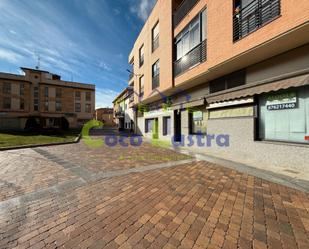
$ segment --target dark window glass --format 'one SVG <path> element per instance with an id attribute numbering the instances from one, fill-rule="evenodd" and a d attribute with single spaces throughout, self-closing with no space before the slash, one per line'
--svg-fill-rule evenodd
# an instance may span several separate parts
<path id="1" fill-rule="evenodd" d="M 20 95 L 23 96 L 24 95 L 25 85 L 26 84 L 22 83 L 20 85 Z"/>
<path id="2" fill-rule="evenodd" d="M 62 96 L 62 89 L 60 88 L 56 88 L 56 98 L 61 98 Z"/>
<path id="3" fill-rule="evenodd" d="M 5 82 L 4 84 L 3 82 L 3 94 L 11 94 L 11 83 L 9 83 Z"/>
<path id="4" fill-rule="evenodd" d="M 75 103 L 75 112 L 81 112 L 81 104 L 79 103 Z"/>
<path id="5" fill-rule="evenodd" d="M 3 99 L 3 109 L 11 109 L 11 98 L 6 97 L 4 98 Z"/>
<path id="6" fill-rule="evenodd" d="M 86 92 L 86 101 L 91 101 L 91 92 Z"/>
<path id="7" fill-rule="evenodd" d="M 20 110 L 24 110 L 25 108 L 25 104 L 24 99 L 20 99 Z"/>
<path id="8" fill-rule="evenodd" d="M 91 113 L 91 104 L 86 104 L 85 109 L 86 114 L 87 113 Z"/>
<path id="9" fill-rule="evenodd" d="M 81 92 L 77 91 L 75 93 L 75 100 L 81 100 Z"/>
<path id="10" fill-rule="evenodd" d="M 44 96 L 47 97 L 49 96 L 49 91 L 48 87 L 45 87 L 44 90 Z"/>
<path id="11" fill-rule="evenodd" d="M 55 105 L 56 104 L 55 108 L 56 106 L 56 111 L 59 111 L 57 112 L 62 111 L 62 105 L 61 101 L 57 100 L 56 101 Z"/>

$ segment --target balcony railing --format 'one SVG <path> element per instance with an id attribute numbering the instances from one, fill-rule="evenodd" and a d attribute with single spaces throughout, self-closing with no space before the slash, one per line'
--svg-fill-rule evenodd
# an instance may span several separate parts
<path id="1" fill-rule="evenodd" d="M 158 87 L 159 87 L 160 83 L 160 74 L 157 75 L 152 77 L 152 89 L 154 89 Z"/>
<path id="2" fill-rule="evenodd" d="M 152 42 L 152 52 L 154 52 L 159 46 L 159 36 L 158 36 L 154 38 Z"/>
<path id="3" fill-rule="evenodd" d="M 281 11 L 280 0 L 254 0 L 242 9 L 236 10 L 234 15 L 233 22 L 233 40 L 236 41 L 246 36 L 272 20 L 279 16 Z"/>
<path id="4" fill-rule="evenodd" d="M 207 41 L 205 40 L 202 42 L 194 48 L 181 58 L 174 63 L 174 72 L 175 76 L 177 76 L 181 74 L 198 64 L 206 61 L 207 54 L 207 50 L 206 47 Z"/>
<path id="5" fill-rule="evenodd" d="M 195 5 L 199 0 L 184 0 L 175 12 L 173 16 L 173 24 L 175 28 L 181 21 Z"/>

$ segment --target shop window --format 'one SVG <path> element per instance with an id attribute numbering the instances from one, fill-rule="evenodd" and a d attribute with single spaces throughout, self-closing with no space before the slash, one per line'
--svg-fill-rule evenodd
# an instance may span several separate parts
<path id="1" fill-rule="evenodd" d="M 309 143 L 306 139 L 309 135 L 309 87 L 305 87 L 297 90 L 280 91 L 280 92 L 263 95 L 259 98 L 259 114 L 258 125 L 259 129 L 258 136 L 260 140 L 269 140 L 293 142 Z"/>
<path id="2" fill-rule="evenodd" d="M 197 109 L 189 111 L 189 130 L 190 134 L 194 135 L 199 134 L 206 134 L 207 128 L 207 121 L 208 119 L 207 112 L 199 109 Z"/>
<path id="3" fill-rule="evenodd" d="M 171 118 L 169 117 L 163 117 L 163 136 L 166 136 L 171 135 Z"/>

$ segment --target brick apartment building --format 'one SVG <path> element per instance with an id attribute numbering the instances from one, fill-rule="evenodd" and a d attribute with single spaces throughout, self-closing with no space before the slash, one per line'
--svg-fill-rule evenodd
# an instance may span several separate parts
<path id="1" fill-rule="evenodd" d="M 98 120 L 104 123 L 104 125 L 109 126 L 113 126 L 115 125 L 114 120 L 114 112 L 113 108 L 99 108 L 95 110 L 95 114 L 96 120 Z"/>
<path id="2" fill-rule="evenodd" d="M 265 169 L 270 165 L 300 169 L 308 166 L 309 150 L 309 2 L 305 0 L 294 1 L 289 0 L 158 0 L 140 33 L 129 56 L 129 61 L 134 72 L 130 75 L 129 86 L 134 87 L 134 116 L 137 132 L 147 137 L 152 137 L 154 133 L 161 139 L 177 141 L 192 150 L 206 152 L 212 155 L 247 163 L 264 165 Z M 223 148 L 215 144 L 211 146 L 203 141 L 206 136 L 219 134 L 229 135 L 229 146 Z M 186 140 L 189 135 L 196 142 L 189 146 Z M 140 106 L 146 106 L 148 111 L 140 111 Z"/>
<path id="3" fill-rule="evenodd" d="M 16 130 L 28 128 L 60 128 L 64 129 L 73 128 L 80 128 L 86 122 L 94 117 L 95 97 L 95 85 L 74 82 L 62 81 L 60 76 L 41 70 L 26 68 L 21 68 L 25 75 L 20 75 L 0 73 L 0 129 L 11 130 Z"/>
<path id="4" fill-rule="evenodd" d="M 134 102 L 133 93 L 133 88 L 134 87 L 130 86 L 126 88 L 115 98 L 113 102 L 114 110 L 114 121 L 116 124 L 119 130 L 130 131 L 134 130 L 135 128 L 134 115 L 133 104 L 134 106 L 133 100 Z"/>

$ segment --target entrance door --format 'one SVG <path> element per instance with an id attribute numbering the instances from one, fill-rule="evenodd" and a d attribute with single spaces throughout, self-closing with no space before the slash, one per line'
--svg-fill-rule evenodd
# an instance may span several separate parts
<path id="1" fill-rule="evenodd" d="M 179 110 L 175 110 L 174 113 L 174 141 L 177 142 L 181 142 L 181 111 Z"/>

